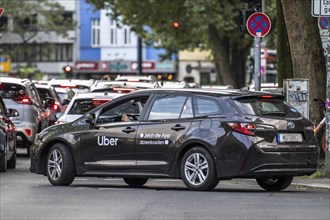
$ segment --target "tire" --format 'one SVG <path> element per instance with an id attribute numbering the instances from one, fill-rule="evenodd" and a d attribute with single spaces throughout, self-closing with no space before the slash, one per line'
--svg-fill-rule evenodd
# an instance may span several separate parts
<path id="1" fill-rule="evenodd" d="M 60 186 L 66 186 L 70 185 L 73 181 L 75 177 L 75 165 L 73 157 L 69 149 L 65 145 L 57 143 L 52 146 L 47 156 L 46 165 L 46 171 L 49 182 L 53 185 Z"/>
<path id="2" fill-rule="evenodd" d="M 257 178 L 256 180 L 260 187 L 266 190 L 271 191 L 280 191 L 286 189 L 291 184 L 293 180 L 293 176 L 285 176 L 287 177 L 269 178 Z"/>
<path id="3" fill-rule="evenodd" d="M 182 160 L 180 170 L 182 179 L 186 186 L 191 190 L 200 191 L 213 190 L 219 182 L 219 180 L 216 175 L 216 171 L 215 167 L 214 162 L 209 152 L 205 149 L 201 147 L 194 147 L 186 152 Z"/>
<path id="4" fill-rule="evenodd" d="M 5 151 L 3 156 L 2 154 L 0 157 L 0 172 L 6 172 L 7 168 L 7 155 Z"/>
<path id="5" fill-rule="evenodd" d="M 7 168 L 12 169 L 16 168 L 17 154 L 18 153 L 14 152 L 11 159 L 7 162 Z"/>
<path id="6" fill-rule="evenodd" d="M 123 179 L 127 185 L 128 184 L 131 187 L 138 188 L 142 187 L 148 180 L 148 178 L 123 178 Z"/>

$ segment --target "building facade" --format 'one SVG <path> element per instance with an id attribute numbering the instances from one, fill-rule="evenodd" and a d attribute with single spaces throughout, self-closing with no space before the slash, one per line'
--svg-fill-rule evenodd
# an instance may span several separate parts
<path id="1" fill-rule="evenodd" d="M 79 33 L 80 39 L 80 53 L 75 62 L 74 70 L 78 78 L 110 79 L 114 78 L 118 75 L 134 75 L 138 74 L 138 36 L 133 32 L 129 26 L 118 24 L 112 17 L 110 11 L 106 10 L 97 10 L 89 3 L 85 0 L 81 0 L 79 5 L 80 9 L 79 13 L 80 21 Z M 156 49 L 151 46 L 147 46 L 142 43 L 142 58 L 142 74 L 147 75 L 155 75 L 159 78 L 174 79 L 177 75 L 177 67 L 175 59 L 162 62 L 159 61 L 159 55 L 166 52 L 164 49 Z"/>
<path id="2" fill-rule="evenodd" d="M 40 31 L 33 37 L 29 40 L 27 45 L 23 47 L 23 41 L 18 35 L 12 32 L 14 25 L 18 24 L 9 16 L 7 16 L 5 8 L 5 13 L 0 17 L 1 47 L 1 56 L 9 58 L 10 62 L 6 63 L 11 67 L 3 71 L 0 70 L 1 74 L 14 75 L 18 70 L 19 66 L 26 66 L 28 59 L 32 66 L 41 71 L 46 76 L 51 77 L 55 77 L 64 71 L 61 69 L 66 65 L 73 65 L 75 61 L 75 57 L 78 55 L 77 34 L 75 29 L 69 30 L 66 37 L 62 37 L 53 32 L 48 33 Z M 58 2 L 63 6 L 65 10 L 63 14 L 65 18 L 69 18 L 74 20 L 78 20 L 76 11 L 80 1 L 67 1 L 55 0 L 52 2 Z M 34 25 L 43 18 L 39 15 L 35 15 L 35 17 L 31 16 L 24 25 Z"/>

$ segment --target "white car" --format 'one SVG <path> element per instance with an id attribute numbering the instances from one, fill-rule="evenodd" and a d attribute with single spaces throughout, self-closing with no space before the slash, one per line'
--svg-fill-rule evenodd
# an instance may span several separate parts
<path id="1" fill-rule="evenodd" d="M 61 124 L 74 121 L 75 120 L 82 116 L 86 113 L 98 106 L 104 103 L 112 100 L 120 96 L 125 95 L 121 93 L 109 93 L 105 92 L 103 93 L 79 93 L 74 96 L 71 100 L 66 109 L 64 113 L 59 113 L 56 115 L 58 119 L 56 123 L 57 124 Z"/>

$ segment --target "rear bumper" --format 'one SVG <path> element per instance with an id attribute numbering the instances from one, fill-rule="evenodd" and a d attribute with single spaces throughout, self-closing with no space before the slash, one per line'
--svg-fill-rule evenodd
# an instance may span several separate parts
<path id="1" fill-rule="evenodd" d="M 36 134 L 37 134 L 37 126 L 33 124 L 17 124 L 19 125 L 15 125 L 17 129 L 17 147 L 20 148 L 26 148 L 30 147 L 33 142 L 34 142 Z M 28 133 L 27 129 L 31 131 L 31 134 Z"/>
<path id="2" fill-rule="evenodd" d="M 317 170 L 318 164 L 319 155 L 319 151 L 316 145 L 301 145 L 301 147 L 292 148 L 292 146 L 283 146 L 278 150 L 269 151 L 269 149 L 264 149 L 260 147 L 251 148 L 244 162 L 241 167 L 241 175 L 248 177 L 273 176 L 285 176 L 290 175 L 295 176 L 308 175 L 313 173 Z M 287 151 L 286 149 L 292 149 Z"/>

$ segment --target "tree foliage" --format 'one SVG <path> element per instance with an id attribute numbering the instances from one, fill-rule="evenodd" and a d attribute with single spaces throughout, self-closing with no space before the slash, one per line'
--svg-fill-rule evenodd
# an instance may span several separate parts
<path id="1" fill-rule="evenodd" d="M 161 41 L 160 47 L 166 48 L 169 54 L 177 52 L 178 50 L 195 48 L 210 49 L 212 53 L 218 68 L 220 83 L 225 84 L 230 84 L 236 87 L 244 85 L 244 81 L 245 71 L 244 72 L 246 54 L 253 40 L 251 36 L 244 35 L 239 30 L 240 19 L 239 18 L 239 0 L 228 1 L 224 0 L 179 0 L 173 1 L 151 0 L 142 0 L 136 1 L 130 0 L 126 1 L 116 0 L 88 0 L 100 9 L 108 9 L 111 16 L 117 19 L 121 19 L 122 23 L 131 26 L 133 30 L 139 34 L 146 42 Z M 172 26 L 174 21 L 178 21 L 181 26 L 177 29 Z M 153 32 L 148 32 L 145 27 L 150 27 Z"/>
<path id="2" fill-rule="evenodd" d="M 75 26 L 76 23 L 71 19 L 67 19 L 63 16 L 64 14 L 64 7 L 59 4 L 59 3 L 46 0 L 19 1 L 8 0 L 2 0 L 2 6 L 5 10 L 5 14 L 8 18 L 13 19 L 13 28 L 10 32 L 17 34 L 21 38 L 22 42 L 28 42 L 39 33 L 42 32 L 47 33 L 54 32 L 62 36 L 67 36 L 67 31 Z"/>

